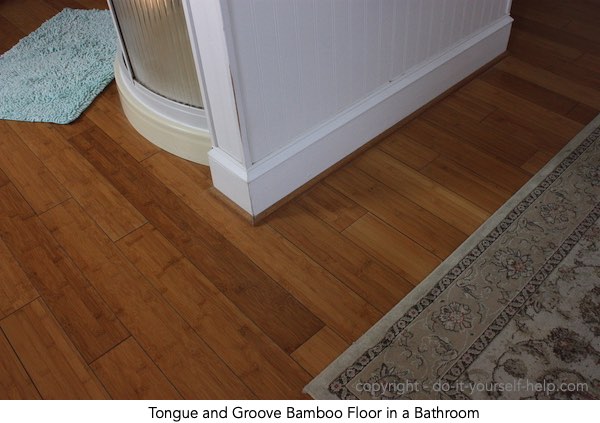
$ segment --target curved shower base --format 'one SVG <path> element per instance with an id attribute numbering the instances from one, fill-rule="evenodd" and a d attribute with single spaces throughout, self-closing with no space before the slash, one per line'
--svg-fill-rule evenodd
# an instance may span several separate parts
<path id="1" fill-rule="evenodd" d="M 201 164 L 208 164 L 208 152 L 212 145 L 202 98 L 201 83 L 197 73 L 182 0 L 108 0 L 118 35 L 120 50 L 115 62 L 115 77 L 124 113 L 135 129 L 151 142 L 170 153 Z"/>
<path id="2" fill-rule="evenodd" d="M 115 62 L 115 78 L 125 116 L 136 130 L 148 140 L 159 147 L 175 155 L 200 164 L 208 165 L 208 152 L 212 147 L 210 134 L 207 129 L 206 116 L 203 110 L 189 107 L 168 100 L 153 93 L 126 77 L 127 72 L 120 54 Z"/>

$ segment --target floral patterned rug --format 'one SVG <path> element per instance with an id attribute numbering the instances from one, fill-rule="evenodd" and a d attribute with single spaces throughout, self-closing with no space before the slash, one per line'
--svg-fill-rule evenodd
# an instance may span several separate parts
<path id="1" fill-rule="evenodd" d="M 318 399 L 556 399 L 563 398 L 600 399 L 600 115 L 408 296 L 305 388 L 306 392 Z"/>

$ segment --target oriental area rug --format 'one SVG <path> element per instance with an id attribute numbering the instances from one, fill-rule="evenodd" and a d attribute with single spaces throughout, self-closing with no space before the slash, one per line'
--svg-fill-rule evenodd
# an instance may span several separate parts
<path id="1" fill-rule="evenodd" d="M 305 392 L 317 399 L 600 399 L 600 115 L 590 124 L 425 280 L 305 388 Z"/>

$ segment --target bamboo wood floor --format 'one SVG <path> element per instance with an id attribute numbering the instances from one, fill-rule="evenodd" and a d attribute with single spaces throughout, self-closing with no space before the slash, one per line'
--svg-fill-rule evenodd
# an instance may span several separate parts
<path id="1" fill-rule="evenodd" d="M 253 228 L 214 194 L 208 169 L 162 152 L 135 132 L 122 114 L 114 82 L 77 121 L 67 126 L 0 120 L 0 398 L 154 398 L 303 398 L 302 387 L 398 302 L 600 111 L 600 1 L 514 0 L 515 21 L 509 56 L 277 211 Z M 4 51 L 64 7 L 106 7 L 103 0 L 1 0 L 0 5 L 0 52 Z"/>

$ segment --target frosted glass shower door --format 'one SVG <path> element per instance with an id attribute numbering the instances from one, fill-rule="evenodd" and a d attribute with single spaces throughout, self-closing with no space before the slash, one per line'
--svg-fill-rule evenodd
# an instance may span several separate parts
<path id="1" fill-rule="evenodd" d="M 199 108 L 203 107 L 199 80 L 197 75 L 183 8 L 182 0 L 111 0 L 112 6 L 123 43 L 128 62 L 134 80 L 156 94 L 179 103 Z"/>

